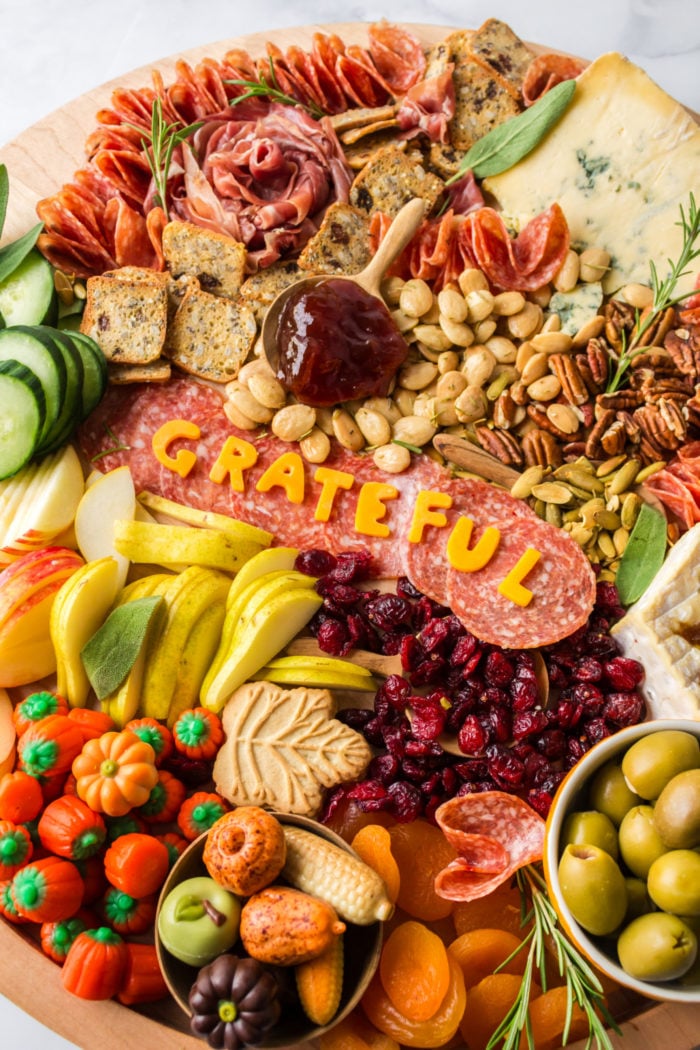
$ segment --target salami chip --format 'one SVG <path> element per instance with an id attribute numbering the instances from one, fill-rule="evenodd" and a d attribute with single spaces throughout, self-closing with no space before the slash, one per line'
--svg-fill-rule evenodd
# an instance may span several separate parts
<path id="1" fill-rule="evenodd" d="M 436 894 L 447 899 L 466 902 L 487 895 L 511 877 L 519 868 L 542 859 L 545 822 L 526 802 L 505 792 L 490 791 L 469 795 L 459 796 L 445 802 L 436 810 L 435 817 L 448 842 L 456 849 L 460 856 L 439 873 L 435 881 Z M 507 856 L 499 872 L 493 869 L 499 846 Z"/>
<path id="2" fill-rule="evenodd" d="M 524 77 L 522 87 L 522 96 L 526 106 L 530 106 L 552 88 L 565 80 L 574 79 L 584 70 L 586 63 L 573 57 L 552 53 L 546 53 L 535 57 L 529 65 Z"/>
<path id="3" fill-rule="evenodd" d="M 493 287 L 501 290 L 516 289 L 522 291 L 533 291 L 550 281 L 561 267 L 569 247 L 569 232 L 567 222 L 559 205 L 555 202 L 545 211 L 528 222 L 516 238 L 511 239 L 501 215 L 488 206 L 467 214 L 459 234 L 465 241 L 466 248 L 471 252 L 474 264 L 484 271 Z"/>
<path id="4" fill-rule="evenodd" d="M 415 34 L 383 21 L 371 25 L 368 30 L 369 52 L 379 72 L 394 96 L 404 94 L 424 76 L 427 61 L 421 44 Z"/>
<path id="5" fill-rule="evenodd" d="M 491 561 L 481 571 L 470 573 L 450 567 L 447 573 L 447 603 L 466 628 L 483 641 L 509 648 L 528 649 L 550 644 L 570 635 L 587 621 L 595 601 L 595 578 L 585 554 L 567 533 L 538 519 L 533 514 L 532 518 L 506 522 L 492 522 L 501 532 L 499 545 Z M 499 586 L 529 549 L 539 551 L 540 558 L 521 583 L 533 596 L 526 606 L 499 592 Z"/>

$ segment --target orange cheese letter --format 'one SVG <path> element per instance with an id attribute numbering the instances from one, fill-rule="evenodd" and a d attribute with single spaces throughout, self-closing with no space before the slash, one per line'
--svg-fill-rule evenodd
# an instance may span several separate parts
<path id="1" fill-rule="evenodd" d="M 446 551 L 448 560 L 452 567 L 461 571 L 470 572 L 478 571 L 486 566 L 495 554 L 500 541 L 500 531 L 494 527 L 488 526 L 473 549 L 468 549 L 473 530 L 473 521 L 466 517 L 460 517 L 453 529 L 448 540 Z"/>
<path id="2" fill-rule="evenodd" d="M 255 486 L 259 492 L 268 492 L 272 487 L 281 486 L 285 491 L 289 501 L 296 504 L 302 504 L 304 497 L 305 483 L 303 462 L 299 454 L 294 452 L 287 452 L 278 457 L 262 475 Z"/>
<path id="3" fill-rule="evenodd" d="M 230 435 L 226 440 L 217 459 L 211 469 L 209 476 L 210 480 L 221 485 L 229 474 L 231 487 L 235 491 L 244 493 L 244 487 L 243 471 L 254 465 L 258 456 L 257 451 L 253 445 L 243 439 Z"/>
<path id="4" fill-rule="evenodd" d="M 537 563 L 541 557 L 540 552 L 533 548 L 527 548 L 518 561 L 498 587 L 499 593 L 516 604 L 525 607 L 529 604 L 533 597 L 532 591 L 522 585 L 522 581 Z"/>
<path id="5" fill-rule="evenodd" d="M 425 526 L 430 525 L 437 527 L 444 527 L 447 523 L 447 518 L 439 509 L 449 509 L 452 504 L 452 497 L 444 493 L 427 490 L 423 490 L 418 493 L 415 504 L 413 517 L 408 535 L 409 542 L 418 543 L 422 541 Z"/>
<path id="6" fill-rule="evenodd" d="M 152 438 L 152 449 L 159 462 L 168 469 L 176 473 L 183 478 L 187 476 L 197 461 L 197 456 L 194 451 L 187 449 L 179 449 L 174 457 L 170 456 L 168 450 L 169 444 L 178 439 L 198 440 L 200 436 L 200 428 L 192 422 L 178 419 L 167 422 L 156 431 Z"/>
<path id="7" fill-rule="evenodd" d="M 350 490 L 354 483 L 354 477 L 349 473 L 321 466 L 315 471 L 314 480 L 322 484 L 322 490 L 320 494 L 314 515 L 315 520 L 322 522 L 329 521 L 335 498 L 338 489 Z"/>
<path id="8" fill-rule="evenodd" d="M 355 530 L 362 534 L 379 537 L 387 537 L 391 534 L 391 530 L 386 524 L 380 524 L 381 519 L 386 516 L 387 509 L 383 502 L 398 498 L 398 489 L 392 485 L 379 482 L 367 482 L 361 486 L 358 498 L 355 517 Z"/>

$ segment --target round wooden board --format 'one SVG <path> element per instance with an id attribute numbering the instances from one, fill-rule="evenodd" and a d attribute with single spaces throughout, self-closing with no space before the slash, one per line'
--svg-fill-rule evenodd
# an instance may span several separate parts
<path id="1" fill-rule="evenodd" d="M 151 70 L 158 68 L 167 84 L 174 78 L 175 62 L 181 58 L 193 65 L 205 57 L 219 58 L 229 49 L 242 46 L 254 56 L 264 55 L 268 39 L 281 47 L 293 44 L 309 48 L 314 31 L 336 32 L 346 43 L 366 43 L 366 26 L 361 23 L 337 23 L 330 25 L 313 25 L 232 38 L 165 58 L 97 87 L 43 118 L 0 150 L 0 163 L 6 164 L 10 178 L 10 197 L 3 242 L 15 239 L 36 223 L 36 201 L 55 192 L 85 162 L 84 142 L 96 126 L 95 113 L 107 105 L 115 87 L 138 88 L 151 85 Z M 201 1050 L 203 1043 L 187 1034 L 186 1020 L 173 1002 L 153 1005 L 140 1011 L 121 1006 L 117 1001 L 91 1002 L 68 996 L 61 986 L 60 971 L 21 930 L 0 920 L 0 990 L 18 1006 L 84 1050 L 130 1050 L 140 1044 L 152 1050 Z M 655 1004 L 636 1001 L 637 1015 L 623 1024 L 623 1037 L 611 1036 L 615 1050 L 656 1050 L 663 1045 L 678 1050 L 696 1050 L 700 1031 L 700 1005 Z M 408 26 L 427 46 L 442 40 L 454 27 L 412 24 Z M 572 1045 L 571 1050 L 585 1047 L 583 1042 Z M 539 45 L 532 45 L 533 50 L 545 50 Z"/>

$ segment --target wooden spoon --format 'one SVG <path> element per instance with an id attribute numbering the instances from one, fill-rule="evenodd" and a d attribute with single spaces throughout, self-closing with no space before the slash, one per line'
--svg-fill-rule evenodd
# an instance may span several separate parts
<path id="1" fill-rule="evenodd" d="M 504 464 L 488 452 L 463 437 L 442 433 L 435 436 L 433 440 L 433 445 L 444 458 L 458 467 L 478 475 L 483 478 L 509 489 L 520 476 L 520 472 Z"/>
<path id="2" fill-rule="evenodd" d="M 261 336 L 264 353 L 273 371 L 277 374 L 279 363 L 277 332 L 280 315 L 289 297 L 330 278 L 346 280 L 358 285 L 372 296 L 381 298 L 380 285 L 385 272 L 413 237 L 425 214 L 425 201 L 420 198 L 414 198 L 402 207 L 392 222 L 377 251 L 367 266 L 359 274 L 339 277 L 331 274 L 310 276 L 301 279 L 279 293 L 267 311 L 263 322 Z"/>

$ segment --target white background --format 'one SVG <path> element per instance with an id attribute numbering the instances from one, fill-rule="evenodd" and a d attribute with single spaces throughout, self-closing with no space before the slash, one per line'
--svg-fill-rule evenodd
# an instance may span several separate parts
<path id="1" fill-rule="evenodd" d="M 609 50 L 619 50 L 644 67 L 657 82 L 686 105 L 700 113 L 700 3 L 696 0 L 533 0 L 389 0 L 341 4 L 323 0 L 0 0 L 0 145 L 79 94 L 129 70 L 198 45 L 267 29 L 326 22 L 388 20 L 475 27 L 492 15 L 506 20 L 521 37 L 590 58 Z M 0 1047 L 4 1050 L 69 1050 L 72 1046 L 23 1013 L 0 995 Z"/>

